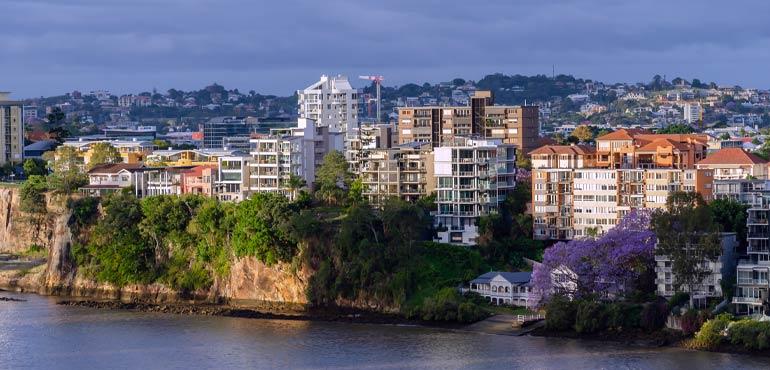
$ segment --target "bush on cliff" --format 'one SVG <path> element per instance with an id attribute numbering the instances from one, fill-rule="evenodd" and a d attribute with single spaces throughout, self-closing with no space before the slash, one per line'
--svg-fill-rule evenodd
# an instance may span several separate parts
<path id="1" fill-rule="evenodd" d="M 732 317 L 730 314 L 720 314 L 714 318 L 705 322 L 690 343 L 690 346 L 697 349 L 715 349 L 727 339 L 723 334 L 725 330 L 730 324 Z"/>
<path id="2" fill-rule="evenodd" d="M 662 302 L 650 302 L 643 305 L 643 308 L 641 314 L 640 326 L 644 329 L 650 331 L 658 330 L 664 326 L 669 312 L 667 304 Z"/>
<path id="3" fill-rule="evenodd" d="M 578 302 L 576 311 L 574 328 L 577 333 L 594 333 L 605 329 L 607 322 L 607 316 L 606 307 L 600 303 L 588 300 Z"/>
<path id="4" fill-rule="evenodd" d="M 770 322 L 765 321 L 763 322 L 752 320 L 741 320 L 730 325 L 728 330 L 731 344 L 740 345 L 750 350 L 762 350 L 770 348 Z"/>

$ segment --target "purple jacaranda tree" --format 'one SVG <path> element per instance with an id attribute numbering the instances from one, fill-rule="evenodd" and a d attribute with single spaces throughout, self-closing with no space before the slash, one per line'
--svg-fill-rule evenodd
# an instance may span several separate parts
<path id="1" fill-rule="evenodd" d="M 555 291 L 574 297 L 580 297 L 590 295 L 599 295 L 604 296 L 624 293 L 627 288 L 634 286 L 640 275 L 654 266 L 654 257 L 655 235 L 649 228 L 651 214 L 651 210 L 632 210 L 614 227 L 596 239 L 588 238 L 556 243 L 545 250 L 542 264 L 535 266 L 533 273 L 533 287 L 544 301 Z"/>

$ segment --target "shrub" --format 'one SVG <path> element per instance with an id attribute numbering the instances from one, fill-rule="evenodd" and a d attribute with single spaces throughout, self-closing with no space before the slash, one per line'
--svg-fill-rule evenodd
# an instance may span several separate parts
<path id="1" fill-rule="evenodd" d="M 640 321 L 640 326 L 644 329 L 650 331 L 656 330 L 662 328 L 665 324 L 669 312 L 666 303 L 660 302 L 651 302 L 643 305 Z"/>
<path id="2" fill-rule="evenodd" d="M 705 320 L 705 315 L 701 312 L 696 310 L 690 309 L 683 314 L 681 318 L 681 326 L 683 334 L 688 336 L 693 334 L 698 331 L 703 324 Z"/>
<path id="3" fill-rule="evenodd" d="M 728 326 L 732 320 L 732 316 L 728 314 L 721 314 L 713 319 L 709 320 L 704 323 L 696 334 L 692 342 L 693 347 L 701 349 L 711 349 L 715 348 L 725 340 L 723 332 Z"/>
<path id="4" fill-rule="evenodd" d="M 728 330 L 731 344 L 741 345 L 747 349 L 756 350 L 761 350 L 770 348 L 770 322 L 761 322 L 753 320 L 744 320 L 733 323 Z"/>
<path id="5" fill-rule="evenodd" d="M 427 321 L 454 321 L 467 323 L 477 321 L 487 316 L 487 312 L 477 305 L 461 295 L 455 288 L 448 287 L 440 290 L 431 297 L 425 298 L 419 309 L 421 319 Z"/>
<path id="6" fill-rule="evenodd" d="M 592 301 L 580 301 L 577 305 L 574 328 L 577 333 L 594 333 L 603 330 L 606 325 L 606 319 L 607 315 L 605 306 L 598 302 Z"/>
<path id="7" fill-rule="evenodd" d="M 546 328 L 550 330 L 564 331 L 569 330 L 574 327 L 576 312 L 576 304 L 572 302 L 567 298 L 561 295 L 557 295 L 552 297 L 546 306 Z"/>
<path id="8" fill-rule="evenodd" d="M 605 309 L 606 327 L 615 329 L 619 329 L 639 327 L 642 309 L 642 305 L 622 303 L 617 302 L 608 304 Z"/>

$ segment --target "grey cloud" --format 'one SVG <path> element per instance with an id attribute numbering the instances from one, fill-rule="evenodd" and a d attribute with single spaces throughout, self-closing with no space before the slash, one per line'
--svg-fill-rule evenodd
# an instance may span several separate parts
<path id="1" fill-rule="evenodd" d="M 9 17 L 0 24 L 0 68 L 5 71 L 0 88 L 24 96 L 60 93 L 76 89 L 108 88 L 116 92 L 171 88 L 196 88 L 214 81 L 230 86 L 284 95 L 302 87 L 322 73 L 385 73 L 388 83 L 439 81 L 457 77 L 476 79 L 488 73 L 549 73 L 554 63 L 560 72 L 601 80 L 628 81 L 648 80 L 655 73 L 770 88 L 770 78 L 763 73 L 770 56 L 770 25 L 764 20 L 770 12 L 770 3 L 761 1 L 729 2 L 705 1 L 617 1 L 606 0 L 561 1 L 352 1 L 334 0 L 322 1 L 152 0 L 116 1 L 78 0 L 74 1 L 12 0 L 3 3 Z"/>

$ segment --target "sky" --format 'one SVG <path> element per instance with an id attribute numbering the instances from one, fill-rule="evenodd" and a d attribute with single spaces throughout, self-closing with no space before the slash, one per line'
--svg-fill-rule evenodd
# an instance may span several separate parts
<path id="1" fill-rule="evenodd" d="M 59 95 L 73 90 L 88 91 L 104 88 L 116 94 L 176 88 L 185 90 L 198 89 L 215 81 L 228 88 L 287 96 L 315 81 L 322 74 L 345 74 L 358 87 L 366 83 L 352 79 L 358 75 L 379 74 L 385 77 L 384 85 L 447 81 L 457 77 L 475 80 L 492 73 L 533 75 L 559 73 L 608 82 L 649 81 L 654 74 L 735 85 L 770 89 L 770 2 L 761 0 L 728 1 L 518 0 L 485 1 L 423 0 L 352 1 L 334 0 L 250 0 L 0 0 L 0 91 L 12 91 L 15 98 Z"/>

